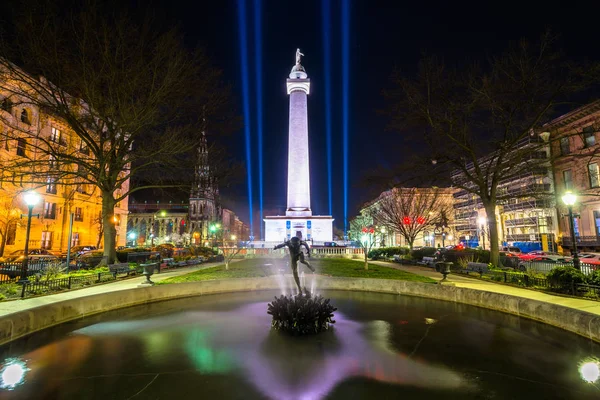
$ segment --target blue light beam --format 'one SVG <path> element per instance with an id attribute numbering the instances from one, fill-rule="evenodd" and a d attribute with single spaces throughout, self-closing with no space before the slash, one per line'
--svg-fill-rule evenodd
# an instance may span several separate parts
<path id="1" fill-rule="evenodd" d="M 254 0 L 254 32 L 255 48 L 256 104 L 256 116 L 258 155 L 258 170 L 259 192 L 259 212 L 260 234 L 260 239 L 264 240 L 263 227 L 263 113 L 262 70 L 262 0 Z"/>
<path id="2" fill-rule="evenodd" d="M 330 0 L 322 0 L 322 32 L 323 52 L 325 95 L 325 114 L 326 136 L 326 150 L 328 185 L 328 214 L 332 215 L 332 131 L 331 98 L 331 53 L 331 40 L 330 36 L 331 22 L 331 5 Z"/>
<path id="3" fill-rule="evenodd" d="M 251 130 L 250 108 L 249 89 L 248 54 L 247 32 L 246 19 L 246 0 L 238 0 L 238 21 L 239 31 L 240 53 L 240 59 L 242 87 L 243 105 L 244 121 L 245 143 L 246 147 L 247 181 L 248 198 L 250 235 L 253 235 L 253 194 L 252 173 Z"/>
<path id="4" fill-rule="evenodd" d="M 342 0 L 342 5 L 341 9 L 342 17 L 342 90 L 343 145 L 343 174 L 344 196 L 343 204 L 344 212 L 344 233 L 347 237 L 348 205 L 348 197 L 349 153 L 349 66 L 350 62 L 349 55 L 350 33 L 350 0 Z"/>

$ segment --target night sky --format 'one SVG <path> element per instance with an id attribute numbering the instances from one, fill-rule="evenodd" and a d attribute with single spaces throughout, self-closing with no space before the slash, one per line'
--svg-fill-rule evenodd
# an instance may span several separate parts
<path id="1" fill-rule="evenodd" d="M 415 151 L 420 151 L 419 143 L 405 141 L 400 133 L 386 131 L 387 118 L 377 111 L 384 107 L 382 93 L 395 66 L 409 75 L 414 74 L 419 59 L 423 53 L 441 55 L 448 64 L 464 65 L 504 50 L 509 42 L 524 37 L 535 41 L 547 27 L 562 35 L 563 47 L 568 56 L 577 59 L 597 59 L 599 35 L 597 25 L 598 10 L 571 3 L 559 8 L 549 1 L 536 8 L 523 2 L 478 2 L 468 6 L 449 1 L 439 5 L 428 2 L 376 1 L 352 0 L 351 4 L 350 41 L 350 161 L 349 216 L 354 215 L 360 204 L 377 194 L 362 178 L 366 172 L 378 166 L 390 168 Z M 302 62 L 311 80 L 311 92 L 308 105 L 310 146 L 312 204 L 313 214 L 327 214 L 327 176 L 325 142 L 325 114 L 321 6 L 321 0 L 290 1 L 263 0 L 262 40 L 264 139 L 264 215 L 284 213 L 286 200 L 288 101 L 284 83 L 294 63 L 295 50 L 298 46 L 305 55 Z M 237 110 L 242 115 L 242 91 L 237 6 L 237 0 L 201 1 L 154 0 L 132 2 L 132 12 L 149 7 L 165 25 L 179 25 L 190 48 L 199 45 L 207 50 L 214 64 L 223 70 L 225 80 L 232 86 Z M 336 227 L 343 227 L 343 186 L 341 94 L 341 0 L 332 0 L 331 41 L 333 148 L 333 213 Z M 247 222 L 248 208 L 246 182 L 221 188 L 225 206 L 231 208 Z M 240 129 L 231 137 L 212 137 L 227 146 L 233 157 L 245 161 L 244 130 Z M 251 114 L 256 114 L 254 72 L 254 36 L 247 36 L 250 66 Z M 258 197 L 257 150 L 255 144 L 252 149 L 254 182 L 255 234 L 258 235 Z M 253 0 L 248 0 L 248 31 L 253 32 Z M 256 120 L 252 120 L 251 133 L 256 139 Z"/>

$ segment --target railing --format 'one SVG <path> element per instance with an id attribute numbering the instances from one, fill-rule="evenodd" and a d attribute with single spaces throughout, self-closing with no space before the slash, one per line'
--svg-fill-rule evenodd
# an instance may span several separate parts
<path id="1" fill-rule="evenodd" d="M 505 220 L 505 224 L 508 226 L 524 226 L 537 225 L 537 218 L 532 217 L 528 217 L 528 218 L 515 219 L 509 220 Z"/>
<path id="2" fill-rule="evenodd" d="M 471 231 L 477 231 L 477 225 L 475 224 L 470 224 L 466 225 L 457 225 L 453 228 L 458 232 Z"/>
<path id="3" fill-rule="evenodd" d="M 499 195 L 515 195 L 533 193 L 539 193 L 541 192 L 546 193 L 551 193 L 551 184 L 540 184 L 532 183 L 527 185 L 514 188 L 506 187 L 504 191 L 503 188 L 499 188 Z"/>
<path id="4" fill-rule="evenodd" d="M 516 211 L 525 209 L 540 208 L 551 208 L 551 202 L 547 200 L 533 200 L 531 201 L 527 201 L 521 202 L 514 204 L 506 204 L 502 205 L 504 211 Z"/>
<path id="5" fill-rule="evenodd" d="M 455 220 L 463 219 L 467 219 L 476 218 L 478 214 L 477 211 L 471 211 L 467 212 L 455 213 Z"/>
<path id="6" fill-rule="evenodd" d="M 454 210 L 469 206 L 475 208 L 479 208 L 483 207 L 483 203 L 480 199 L 476 199 L 474 200 L 470 200 L 457 203 L 456 202 L 453 206 Z"/>
<path id="7" fill-rule="evenodd" d="M 578 246 L 587 247 L 600 246 L 600 236 L 576 236 L 576 241 Z M 573 244 L 572 238 L 569 236 L 563 236 L 561 245 L 564 247 L 571 247 Z"/>
<path id="8" fill-rule="evenodd" d="M 480 278 L 487 278 L 497 282 L 508 284 L 541 289 L 570 294 L 574 296 L 580 296 L 592 300 L 600 300 L 600 286 L 595 285 L 574 283 L 573 282 L 562 285 L 551 284 L 546 277 L 536 276 L 521 272 L 505 271 L 491 270 L 485 271 L 461 270 L 457 273 L 477 276 Z M 553 264 L 555 268 L 558 265 Z"/>
<path id="9" fill-rule="evenodd" d="M 350 248 L 348 247 L 344 248 L 336 247 L 332 247 L 314 248 L 313 246 L 312 251 L 313 253 L 319 255 L 364 255 L 364 252 L 362 248 Z"/>

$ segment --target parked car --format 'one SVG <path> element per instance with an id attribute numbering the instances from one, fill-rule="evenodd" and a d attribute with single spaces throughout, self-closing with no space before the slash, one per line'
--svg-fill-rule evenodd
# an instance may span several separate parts
<path id="1" fill-rule="evenodd" d="M 96 250 L 97 250 L 97 247 L 92 245 L 77 245 L 79 246 L 75 246 L 71 247 L 70 251 L 71 257 L 75 258 L 77 256 L 89 251 Z M 60 255 L 64 258 L 66 258 L 67 254 L 67 250 L 65 248 L 65 251 Z"/>
<path id="2" fill-rule="evenodd" d="M 532 251 L 528 253 L 522 253 L 518 256 L 522 261 L 526 261 L 531 260 L 538 257 L 552 256 L 553 257 L 563 257 L 559 253 L 546 251 L 538 250 L 534 251 Z"/>
<path id="3" fill-rule="evenodd" d="M 558 255 L 542 255 L 534 257 L 525 260 L 520 260 L 518 267 L 519 271 L 526 271 L 530 269 L 537 271 L 546 273 L 558 266 L 563 266 L 572 265 L 572 260 L 571 258 Z"/>
<path id="4" fill-rule="evenodd" d="M 517 247 L 513 246 L 504 246 L 499 250 L 507 252 L 515 253 L 519 254 L 522 253 L 521 249 Z"/>
<path id="5" fill-rule="evenodd" d="M 45 249 L 33 249 L 28 251 L 28 260 L 38 260 L 49 261 L 47 262 L 58 260 L 58 258 L 52 251 Z M 19 262 L 24 260 L 25 254 L 24 250 L 18 250 L 13 252 L 7 256 L 1 258 L 0 262 Z"/>
<path id="6" fill-rule="evenodd" d="M 90 268 L 94 268 L 102 261 L 104 252 L 101 250 L 91 250 L 75 256 L 73 260 L 72 260 L 70 264 L 71 270 L 73 267 L 86 269 Z"/>
<path id="7" fill-rule="evenodd" d="M 169 258 L 173 257 L 174 253 L 175 246 L 173 244 L 165 243 L 166 244 L 161 244 L 151 249 L 151 251 L 156 251 L 160 253 L 161 257 L 165 258 Z"/>
<path id="8" fill-rule="evenodd" d="M 600 254 L 596 253 L 583 253 L 579 254 L 580 261 L 581 263 L 595 266 L 600 265 Z"/>
<path id="9" fill-rule="evenodd" d="M 440 248 L 435 254 L 436 261 L 440 261 L 458 263 L 459 259 L 463 258 L 470 261 L 488 263 L 490 258 L 488 250 L 481 250 L 470 248 L 466 248 L 461 245 L 460 245 L 449 248 Z M 517 268 L 519 264 L 519 258 L 517 254 L 500 250 L 499 255 L 499 260 L 502 267 L 513 268 Z"/>

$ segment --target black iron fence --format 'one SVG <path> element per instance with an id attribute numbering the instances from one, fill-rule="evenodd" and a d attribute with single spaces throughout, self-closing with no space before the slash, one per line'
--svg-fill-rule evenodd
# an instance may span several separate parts
<path id="1" fill-rule="evenodd" d="M 546 290 L 578 296 L 600 301 L 600 286 L 571 282 L 559 284 L 550 282 L 546 277 L 538 275 L 534 275 L 522 272 L 493 270 L 482 271 L 470 270 L 465 269 L 456 272 L 498 282 L 536 289 Z"/>
<path id="2" fill-rule="evenodd" d="M 0 284 L 16 280 L 25 275 L 24 263 L 21 260 L 16 262 L 4 262 L 0 263 Z M 55 260 L 45 260 L 29 260 L 26 275 L 29 277 L 42 273 L 49 265 L 53 265 L 58 262 Z"/>
<path id="3" fill-rule="evenodd" d="M 66 290 L 75 288 L 82 287 L 118 279 L 118 273 L 114 272 L 103 272 L 99 273 L 96 273 L 84 275 L 77 275 L 56 279 L 47 279 L 31 280 L 22 283 L 21 292 L 21 298 L 25 297 L 28 295 L 36 295 L 54 291 Z M 123 274 L 122 277 L 129 276 L 137 272 L 133 270 Z"/>
<path id="4" fill-rule="evenodd" d="M 600 246 L 600 236 L 576 236 L 577 245 L 581 247 L 591 247 Z M 573 242 L 571 236 L 563 236 L 561 244 L 564 247 L 573 247 Z"/>

